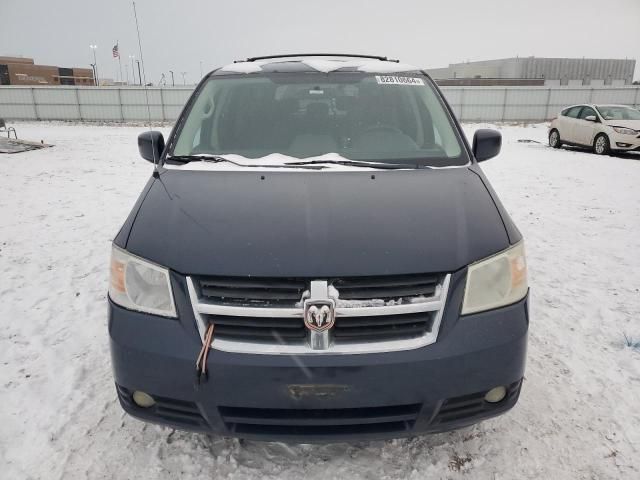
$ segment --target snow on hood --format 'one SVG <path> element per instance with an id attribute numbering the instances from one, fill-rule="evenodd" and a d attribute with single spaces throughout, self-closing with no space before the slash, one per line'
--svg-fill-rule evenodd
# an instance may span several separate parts
<path id="1" fill-rule="evenodd" d="M 292 162 L 303 162 L 312 161 L 317 162 L 321 165 L 322 160 L 333 161 L 347 161 L 350 160 L 336 153 L 329 153 L 319 156 L 301 159 L 296 157 L 286 155 L 279 153 L 273 153 L 259 158 L 249 158 L 236 154 L 215 155 L 217 157 L 229 160 L 234 163 L 224 162 L 217 163 L 202 161 L 195 161 L 182 165 L 173 165 L 165 164 L 164 168 L 171 170 L 200 171 L 239 170 L 244 170 L 246 165 L 252 167 L 252 170 L 265 171 L 315 171 L 296 167 L 286 168 L 279 167 Z M 346 170 L 350 171 L 357 170 L 361 171 L 364 167 L 357 167 L 345 165 L 329 164 L 323 164 L 328 169 Z"/>
<path id="2" fill-rule="evenodd" d="M 259 158 L 249 158 L 236 154 L 211 155 L 212 158 L 223 158 L 231 162 L 221 162 L 193 161 L 182 165 L 164 164 L 163 167 L 168 170 L 197 171 L 218 171 L 222 170 L 231 171 L 245 170 L 247 166 L 256 171 L 292 171 L 307 172 L 332 170 L 349 171 L 377 170 L 375 166 L 376 162 L 368 162 L 372 164 L 371 168 L 361 166 L 343 165 L 328 163 L 323 164 L 322 161 L 348 161 L 352 160 L 337 153 L 329 153 L 314 157 L 300 158 L 278 153 L 273 153 Z M 292 165 L 288 168 L 282 168 L 291 162 L 313 162 L 326 168 L 316 170 L 301 168 Z M 470 162 L 464 165 L 436 166 L 424 165 L 423 168 L 437 170 L 465 168 L 469 166 Z M 367 163 L 366 160 L 355 160 L 355 161 Z M 397 170 L 411 170 L 411 168 Z"/>
<path id="3" fill-rule="evenodd" d="M 266 171 L 322 172 L 328 170 L 355 171 L 377 170 L 375 166 L 376 162 L 371 162 L 372 168 L 349 165 L 341 165 L 333 163 L 322 163 L 322 161 L 350 161 L 351 159 L 344 157 L 338 153 L 328 153 L 314 157 L 300 158 L 280 153 L 271 153 L 263 157 L 255 158 L 250 158 L 233 153 L 219 155 L 209 155 L 213 158 L 223 158 L 230 162 L 218 162 L 194 161 L 180 165 L 173 165 L 166 163 L 162 166 L 168 170 L 199 171 L 241 170 L 251 166 L 253 170 Z M 316 170 L 297 167 L 293 165 L 288 168 L 284 167 L 291 162 L 313 162 L 326 168 Z M 468 162 L 463 165 L 448 165 L 441 167 L 426 164 L 422 168 L 433 170 L 447 170 L 461 168 L 467 168 L 472 162 Z M 354 160 L 354 161 L 367 163 L 367 160 Z M 401 168 L 397 170 L 412 170 L 413 167 L 405 169 Z"/>

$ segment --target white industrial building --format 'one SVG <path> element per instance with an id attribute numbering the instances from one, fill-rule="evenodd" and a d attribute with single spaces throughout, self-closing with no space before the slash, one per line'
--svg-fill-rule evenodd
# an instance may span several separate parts
<path id="1" fill-rule="evenodd" d="M 632 84 L 636 61 L 631 59 L 556 58 L 526 57 L 510 58 L 450 64 L 447 68 L 425 69 L 435 79 L 462 79 L 466 78 L 481 79 L 524 79 L 537 80 L 544 79 L 544 85 L 551 85 L 579 86 L 583 85 L 598 86 L 622 86 Z"/>

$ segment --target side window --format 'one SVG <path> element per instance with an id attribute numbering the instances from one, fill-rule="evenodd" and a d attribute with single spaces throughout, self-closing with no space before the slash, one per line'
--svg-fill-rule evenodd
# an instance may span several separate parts
<path id="1" fill-rule="evenodd" d="M 214 94 L 215 82 L 209 82 L 199 94 L 191 110 L 183 127 L 174 150 L 174 155 L 188 155 L 194 153 L 201 153 L 207 151 L 210 147 L 211 139 L 207 134 L 207 130 L 202 128 L 206 125 L 211 123 L 215 111 Z"/>
<path id="2" fill-rule="evenodd" d="M 583 107 L 581 106 L 576 106 L 571 108 L 566 111 L 566 116 L 570 118 L 578 118 L 580 111 Z"/>
<path id="3" fill-rule="evenodd" d="M 201 141 L 201 126 L 197 131 L 197 133 L 196 133 L 192 143 L 192 151 L 193 151 L 200 145 Z"/>
<path id="4" fill-rule="evenodd" d="M 579 118 L 582 119 L 586 119 L 587 116 L 597 116 L 595 112 L 592 108 L 588 107 L 584 107 L 581 112 Z"/>

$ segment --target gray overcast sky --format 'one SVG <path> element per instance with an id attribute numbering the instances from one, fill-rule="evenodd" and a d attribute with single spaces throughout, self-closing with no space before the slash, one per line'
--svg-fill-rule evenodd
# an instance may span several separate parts
<path id="1" fill-rule="evenodd" d="M 516 56 L 636 58 L 640 52 L 640 0 L 401 0 L 332 0 L 314 1 L 292 0 L 174 0 L 138 0 L 136 4 L 139 16 L 148 81 L 158 82 L 161 72 L 176 71 L 176 83 L 183 78 L 178 72 L 186 71 L 187 83 L 198 81 L 201 60 L 205 71 L 237 59 L 260 54 L 302 52 L 340 52 L 382 54 L 424 67 L 440 67 L 454 62 Z M 93 61 L 89 44 L 97 44 L 98 64 L 101 76 L 116 78 L 117 63 L 111 56 L 111 47 L 119 40 L 124 68 L 130 54 L 139 55 L 131 0 L 0 0 L 0 55 L 20 55 L 35 58 L 37 63 L 65 66 L 88 66 Z M 637 64 L 635 79 L 640 78 L 640 68 Z"/>

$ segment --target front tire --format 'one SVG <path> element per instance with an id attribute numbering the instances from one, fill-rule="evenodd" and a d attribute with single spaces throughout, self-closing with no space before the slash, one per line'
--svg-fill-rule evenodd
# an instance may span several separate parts
<path id="1" fill-rule="evenodd" d="M 593 146 L 593 150 L 595 154 L 600 155 L 609 155 L 611 150 L 610 149 L 610 142 L 607 135 L 601 133 L 596 136 L 594 140 Z"/>
<path id="2" fill-rule="evenodd" d="M 559 148 L 562 146 L 562 142 L 561 142 L 559 133 L 557 129 L 554 129 L 550 131 L 549 138 L 549 145 L 553 148 Z"/>

